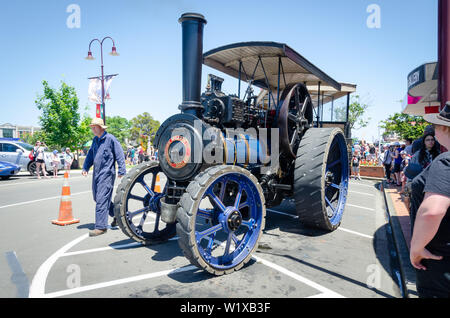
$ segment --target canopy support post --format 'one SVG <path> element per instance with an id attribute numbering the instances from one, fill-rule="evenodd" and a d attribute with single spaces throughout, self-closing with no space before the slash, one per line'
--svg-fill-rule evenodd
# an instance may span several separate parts
<path id="1" fill-rule="evenodd" d="M 319 80 L 318 85 L 317 100 L 317 104 L 316 121 L 316 126 L 318 129 L 319 125 L 320 113 L 319 114 L 320 106 L 320 95 L 321 83 Z"/>
<path id="2" fill-rule="evenodd" d="M 334 96 L 332 96 L 331 112 L 331 122 L 333 122 L 333 118 L 334 106 Z"/>
<path id="3" fill-rule="evenodd" d="M 272 98 L 273 103 L 275 104 L 275 101 L 271 90 L 269 81 L 264 67 L 263 63 L 260 56 L 259 56 L 258 65 L 260 61 L 261 62 L 261 66 L 263 71 L 266 83 L 267 88 L 269 93 L 269 110 L 270 108 L 270 99 Z"/>
<path id="4" fill-rule="evenodd" d="M 238 87 L 238 97 L 240 100 L 241 84 L 241 72 L 242 66 L 242 62 L 240 59 L 239 64 L 239 71 L 238 78 L 239 76 Z"/>
<path id="5" fill-rule="evenodd" d="M 278 60 L 278 77 L 277 81 L 278 79 L 277 92 L 277 108 L 279 104 L 280 95 L 279 92 L 280 94 L 280 79 L 281 73 L 280 75 L 281 71 L 281 58 L 279 55 Z"/>
<path id="6" fill-rule="evenodd" d="M 347 101 L 346 118 L 346 138 L 350 138 L 351 133 L 349 123 L 349 114 L 350 96 L 350 92 L 348 92 L 347 95 Z"/>
<path id="7" fill-rule="evenodd" d="M 321 116 L 320 114 L 321 120 L 320 127 L 323 127 L 323 116 L 324 100 L 324 90 L 322 93 L 321 111 Z"/>

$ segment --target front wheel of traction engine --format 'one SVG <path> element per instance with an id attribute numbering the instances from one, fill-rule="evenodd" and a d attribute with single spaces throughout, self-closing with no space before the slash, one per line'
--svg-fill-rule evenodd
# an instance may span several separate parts
<path id="1" fill-rule="evenodd" d="M 308 226 L 318 228 L 323 230 L 332 231 L 338 228 L 341 222 L 345 206 L 348 188 L 349 176 L 348 151 L 344 135 L 339 128 L 310 128 L 305 133 L 298 149 L 295 161 L 294 180 L 294 198 L 297 212 L 300 222 Z"/>
<path id="2" fill-rule="evenodd" d="M 158 162 L 154 161 L 148 161 L 138 165 L 132 169 L 122 180 L 117 190 L 114 200 L 114 213 L 119 226 L 124 234 L 138 242 L 145 244 L 159 243 L 167 240 L 176 235 L 175 224 L 173 223 L 169 224 L 162 222 L 161 217 L 160 201 L 164 196 L 164 188 L 162 184 L 165 179 Z"/>
<path id="3" fill-rule="evenodd" d="M 188 186 L 179 203 L 177 213 L 177 234 L 179 238 L 178 242 L 185 255 L 193 265 L 203 269 L 214 275 L 228 274 L 238 270 L 251 259 L 251 254 L 256 248 L 265 224 L 265 201 L 262 189 L 257 180 L 248 170 L 235 166 L 213 166 L 199 174 Z"/>

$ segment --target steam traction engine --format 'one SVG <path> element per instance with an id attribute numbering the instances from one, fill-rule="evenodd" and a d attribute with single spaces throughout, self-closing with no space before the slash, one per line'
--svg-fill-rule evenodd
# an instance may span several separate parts
<path id="1" fill-rule="evenodd" d="M 144 244 L 163 242 L 177 235 L 180 247 L 191 263 L 217 275 L 230 273 L 241 268 L 250 258 L 257 245 L 265 225 L 266 207 L 278 206 L 283 199 L 294 197 L 298 219 L 305 225 L 332 231 L 340 225 L 345 205 L 348 183 L 348 155 L 346 141 L 340 128 L 320 128 L 318 122 L 314 123 L 314 102 L 308 90 L 308 83 L 316 82 L 330 86 L 339 93 L 340 85 L 286 45 L 272 42 L 251 42 L 228 45 L 203 54 L 203 29 L 206 21 L 201 14 L 187 13 L 181 16 L 183 47 L 183 101 L 179 107 L 182 112 L 167 119 L 160 127 L 155 137 L 160 161 L 145 162 L 133 168 L 121 182 L 114 200 L 116 217 L 123 232 L 131 238 Z M 223 79 L 214 75 L 209 76 L 206 91 L 200 95 L 202 63 L 239 79 L 239 95 L 227 95 L 222 92 Z M 245 80 L 249 85 L 242 99 L 240 89 L 241 80 Z M 260 89 L 260 94 L 254 95 L 254 88 Z"/>

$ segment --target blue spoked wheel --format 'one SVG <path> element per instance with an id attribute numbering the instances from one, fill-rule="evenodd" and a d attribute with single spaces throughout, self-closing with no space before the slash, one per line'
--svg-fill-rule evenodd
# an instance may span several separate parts
<path id="1" fill-rule="evenodd" d="M 129 171 L 118 186 L 114 200 L 114 213 L 119 226 L 123 233 L 134 240 L 147 245 L 162 242 L 174 237 L 176 233 L 175 224 L 167 224 L 161 221 L 160 202 L 164 196 L 165 190 L 165 178 L 157 161 L 148 161 L 138 165 Z"/>
<path id="2" fill-rule="evenodd" d="M 348 150 L 343 132 L 338 128 L 310 128 L 305 133 L 298 148 L 295 162 L 294 179 L 294 197 L 296 205 L 297 214 L 301 222 L 305 225 L 322 229 L 332 231 L 338 228 L 341 222 L 344 212 L 348 189 L 349 175 Z"/>
<path id="3" fill-rule="evenodd" d="M 177 233 L 179 237 L 178 242 L 184 253 L 191 263 L 215 275 L 227 274 L 239 269 L 251 259 L 252 252 L 256 249 L 263 229 L 265 225 L 265 202 L 262 189 L 257 180 L 249 171 L 240 167 L 223 165 L 209 168 L 197 176 L 188 186 L 179 203 L 179 207 L 177 211 Z"/>

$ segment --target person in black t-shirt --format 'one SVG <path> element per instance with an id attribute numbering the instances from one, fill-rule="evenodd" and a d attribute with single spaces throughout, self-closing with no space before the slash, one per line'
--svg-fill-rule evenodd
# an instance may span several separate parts
<path id="1" fill-rule="evenodd" d="M 450 152 L 445 152 L 440 155 L 419 175 L 412 182 L 411 212 L 413 231 L 410 253 L 411 264 L 416 268 L 416 282 L 418 294 L 422 298 L 450 298 Z M 434 124 L 437 139 L 442 145 L 450 150 L 450 103 L 448 102 L 440 114 L 425 115 L 423 119 Z"/>

